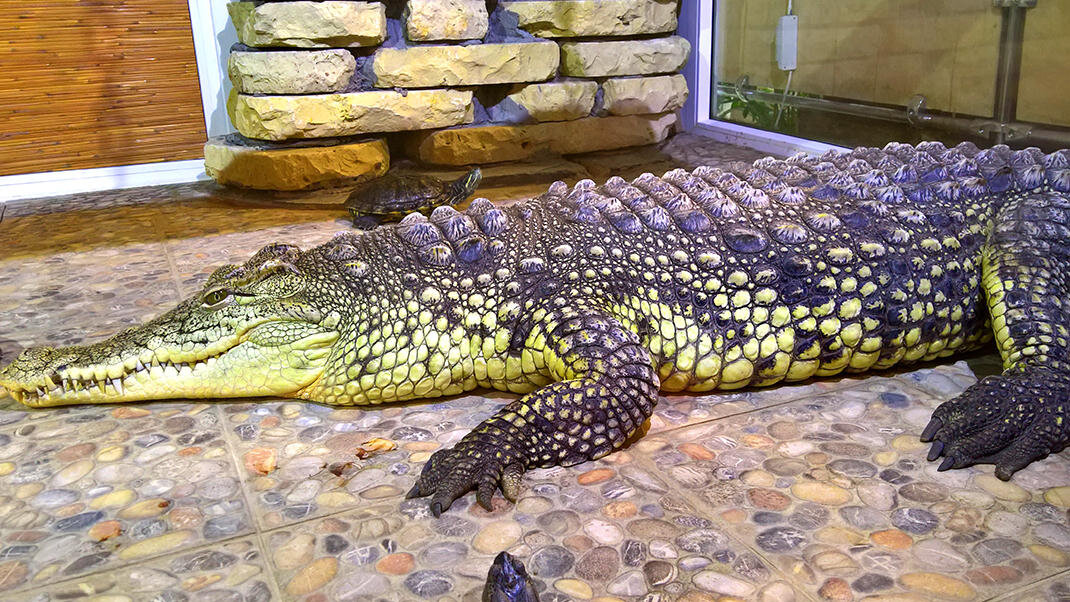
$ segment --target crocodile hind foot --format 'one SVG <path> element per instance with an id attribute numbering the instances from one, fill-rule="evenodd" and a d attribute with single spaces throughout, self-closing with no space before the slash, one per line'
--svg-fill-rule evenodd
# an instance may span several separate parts
<path id="1" fill-rule="evenodd" d="M 921 441 L 933 443 L 928 455 L 930 461 L 943 457 L 938 470 L 967 467 L 976 464 L 996 464 L 995 476 L 1006 481 L 1016 472 L 1034 461 L 1060 451 L 1070 444 L 1070 424 L 1067 410 L 1070 405 L 1070 375 L 1044 369 L 1008 370 L 1003 375 L 987 377 L 972 386 L 956 398 L 939 406 L 921 435 Z"/>

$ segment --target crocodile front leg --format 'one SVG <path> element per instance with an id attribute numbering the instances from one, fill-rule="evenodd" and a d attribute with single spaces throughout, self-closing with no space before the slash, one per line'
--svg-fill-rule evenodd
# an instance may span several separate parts
<path id="1" fill-rule="evenodd" d="M 986 377 L 955 399 L 941 405 L 922 434 L 922 441 L 933 441 L 928 460 L 944 456 L 940 470 L 984 463 L 996 464 L 995 476 L 1006 480 L 1033 461 L 1061 450 L 1070 443 L 1070 258 L 1070 200 L 1054 193 L 1037 193 L 1013 199 L 1000 211 L 984 252 L 982 279 L 997 343 L 1007 368 L 1002 375 Z"/>
<path id="2" fill-rule="evenodd" d="M 506 498 L 514 502 L 519 494 L 521 476 L 525 469 L 575 464 L 602 457 L 623 445 L 652 414 L 659 386 L 649 351 L 642 346 L 638 336 L 615 319 L 596 310 L 566 310 L 546 319 L 544 355 L 556 381 L 509 404 L 469 433 L 451 449 L 437 451 L 427 463 L 408 497 L 433 495 L 430 508 L 436 517 L 457 498 L 475 488 L 478 502 L 489 510 L 493 494 L 499 486 Z"/>

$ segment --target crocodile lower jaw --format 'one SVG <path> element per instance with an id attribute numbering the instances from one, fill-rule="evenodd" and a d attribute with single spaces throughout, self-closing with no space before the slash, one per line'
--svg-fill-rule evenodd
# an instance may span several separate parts
<path id="1" fill-rule="evenodd" d="M 216 342 L 204 356 L 196 357 L 189 353 L 174 353 L 185 361 L 171 359 L 160 361 L 159 356 L 168 357 L 167 353 L 147 352 L 129 359 L 120 365 L 74 367 L 54 372 L 31 383 L 7 381 L 0 383 L 16 401 L 31 407 L 44 407 L 89 403 L 117 403 L 170 398 L 220 398 L 278 394 L 283 395 L 302 388 L 289 382 L 275 380 L 277 374 L 286 370 L 288 366 L 256 365 L 243 359 L 251 356 L 251 347 L 256 347 L 242 335 L 224 343 Z M 314 332 L 294 342 L 290 353 L 300 353 L 309 366 L 305 370 L 315 370 L 313 364 L 324 364 L 338 336 L 337 332 Z"/>
<path id="2" fill-rule="evenodd" d="M 35 387 L 20 388 L 18 384 L 7 384 L 8 391 L 16 401 L 29 406 L 47 406 L 80 403 L 100 403 L 130 401 L 140 398 L 138 391 L 150 381 L 195 377 L 216 362 L 228 349 L 217 355 L 186 362 L 158 361 L 154 356 L 147 365 L 137 359 L 133 370 L 125 370 L 120 376 L 100 378 L 82 378 L 56 372 L 47 378 L 45 384 Z"/>

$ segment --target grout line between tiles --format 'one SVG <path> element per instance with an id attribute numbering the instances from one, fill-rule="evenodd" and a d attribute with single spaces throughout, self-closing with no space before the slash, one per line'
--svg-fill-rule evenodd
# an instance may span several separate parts
<path id="1" fill-rule="evenodd" d="M 168 265 L 172 283 L 175 289 L 176 294 L 176 298 L 179 302 L 187 296 L 183 288 L 177 265 L 173 256 L 169 238 L 166 235 L 166 231 L 159 222 L 161 216 L 154 214 L 151 218 L 153 225 L 161 239 L 159 244 L 162 246 L 165 258 Z"/>
<path id="2" fill-rule="evenodd" d="M 986 602 L 1000 602 L 1004 601 L 1011 602 L 1019 599 L 1018 596 L 1037 586 L 1058 580 L 1064 577 L 1070 577 L 1070 569 L 1065 569 L 1059 572 L 1037 580 L 1027 584 L 1023 584 L 1015 589 L 997 595 L 986 599 Z"/>
<path id="3" fill-rule="evenodd" d="M 269 587 L 273 595 L 273 599 L 284 600 L 281 585 L 277 577 L 277 572 L 273 563 L 273 559 L 269 553 L 269 548 L 265 539 L 264 534 L 256 525 L 254 520 L 254 527 L 256 530 L 254 534 L 254 539 L 262 557 L 266 573 L 265 580 Z"/>
<path id="4" fill-rule="evenodd" d="M 770 567 L 771 571 L 782 579 L 813 602 L 817 601 L 803 585 L 797 582 L 776 563 L 771 560 L 760 550 L 753 547 L 726 526 L 722 528 L 716 512 L 699 496 L 693 494 L 691 489 L 684 487 L 674 488 L 675 483 L 669 482 L 659 476 L 662 471 L 652 459 L 645 454 L 633 454 L 636 461 L 650 472 L 652 476 L 664 485 L 668 491 L 674 491 L 710 519 L 712 523 L 732 541 L 755 554 Z M 766 584 L 760 584 L 756 587 L 759 589 Z"/>
<path id="5" fill-rule="evenodd" d="M 262 554 L 265 547 L 261 543 L 255 521 L 251 520 L 249 530 L 226 538 L 205 542 L 201 544 L 182 549 L 176 549 L 135 560 L 107 566 L 49 583 L 15 589 L 11 593 L 24 593 L 42 590 L 55 585 L 89 578 L 101 574 L 153 561 L 172 555 L 193 553 L 199 550 L 246 538 L 254 538 Z M 233 460 L 234 455 L 227 441 L 226 425 L 222 418 L 221 404 L 211 404 L 211 410 L 215 412 L 223 439 L 228 452 Z M 239 487 L 242 477 L 241 464 L 235 464 L 234 469 L 239 479 Z M 251 518 L 252 510 L 243 487 L 242 494 Z M 46 423 L 65 418 L 65 416 L 52 419 L 47 419 Z M 274 585 L 274 575 L 268 585 Z M 266 570 L 270 570 L 270 565 L 265 565 Z M 23 425 L 12 425 L 18 427 Z"/>
<path id="6" fill-rule="evenodd" d="M 282 601 L 281 588 L 277 578 L 273 560 L 268 553 L 268 547 L 259 520 L 259 515 L 251 497 L 251 489 L 248 485 L 244 468 L 244 463 L 238 453 L 238 448 L 233 439 L 234 435 L 226 420 L 226 415 L 221 404 L 214 404 L 214 410 L 218 419 L 224 442 L 238 477 L 238 485 L 249 516 L 251 526 L 256 544 L 261 553 L 266 571 L 270 575 L 266 580 L 275 598 Z"/>
<path id="7" fill-rule="evenodd" d="M 234 535 L 226 538 L 215 540 L 186 548 L 172 550 L 162 553 L 148 556 L 132 561 L 123 562 L 58 580 L 51 580 L 47 583 L 18 588 L 9 592 L 21 594 L 37 592 L 55 586 L 86 579 L 103 574 L 112 573 L 118 570 L 157 561 L 171 556 L 188 555 L 206 549 L 214 548 L 226 543 L 252 538 L 256 534 L 251 530 L 245 533 Z"/>
<path id="8" fill-rule="evenodd" d="M 705 424 L 775 408 L 816 397 L 828 395 L 831 392 L 824 392 L 822 393 L 810 394 L 788 399 L 783 401 L 756 407 L 736 412 L 732 412 L 721 416 L 712 417 L 684 424 L 677 425 L 654 433 L 648 433 L 643 436 L 649 436 L 656 437 L 668 433 Z M 834 390 L 833 393 L 839 393 L 853 390 L 866 384 L 863 380 L 856 384 Z"/>

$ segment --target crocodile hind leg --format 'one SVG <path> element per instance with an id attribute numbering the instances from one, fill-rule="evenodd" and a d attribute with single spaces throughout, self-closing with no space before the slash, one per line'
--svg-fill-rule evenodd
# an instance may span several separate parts
<path id="1" fill-rule="evenodd" d="M 514 501 L 519 493 L 520 479 L 524 469 L 575 464 L 604 456 L 623 445 L 641 426 L 652 413 L 659 386 L 649 351 L 642 346 L 637 335 L 614 319 L 595 311 L 566 311 L 545 321 L 545 354 L 551 373 L 556 381 L 513 402 L 476 427 L 451 449 L 437 451 L 428 461 L 408 497 L 432 495 L 431 510 L 436 517 L 458 497 L 475 488 L 479 504 L 489 509 L 494 492 L 499 486 L 507 499 Z"/>
<path id="2" fill-rule="evenodd" d="M 978 464 L 996 464 L 995 476 L 1005 480 L 1030 463 L 1070 445 L 1070 262 L 1070 199 L 1053 193 L 1035 193 L 1012 199 L 1000 211 L 984 251 L 982 279 L 997 343 L 1006 368 L 1002 375 L 986 377 L 955 399 L 940 405 L 922 435 L 922 441 L 934 441 L 928 459 L 945 458 L 939 468 L 943 470 Z"/>

